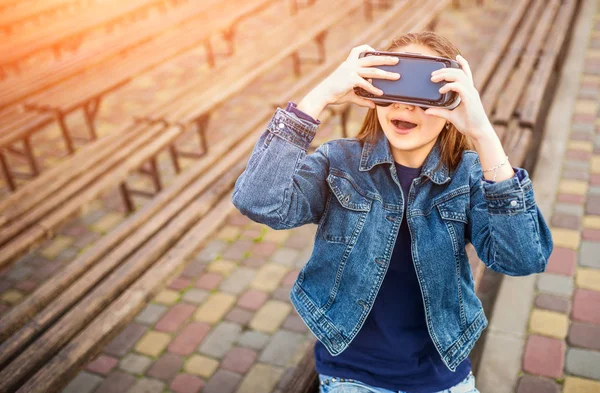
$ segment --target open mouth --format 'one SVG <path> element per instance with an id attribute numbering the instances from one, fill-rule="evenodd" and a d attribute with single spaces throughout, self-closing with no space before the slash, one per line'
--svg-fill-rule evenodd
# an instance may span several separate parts
<path id="1" fill-rule="evenodd" d="M 413 128 L 417 126 L 415 123 L 399 120 L 392 120 L 392 125 L 393 123 L 395 127 L 401 130 L 408 130 Z"/>

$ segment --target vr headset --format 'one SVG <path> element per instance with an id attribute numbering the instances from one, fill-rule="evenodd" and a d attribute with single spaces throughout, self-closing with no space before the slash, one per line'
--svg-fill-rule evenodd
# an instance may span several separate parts
<path id="1" fill-rule="evenodd" d="M 424 55 L 408 52 L 368 51 L 360 54 L 359 58 L 375 55 L 399 57 L 399 61 L 394 65 L 379 65 L 375 68 L 398 73 L 402 76 L 397 80 L 390 80 L 379 78 L 372 78 L 372 85 L 382 90 L 383 95 L 375 95 L 360 87 L 354 87 L 355 93 L 359 96 L 374 101 L 377 105 L 386 106 L 396 102 L 419 106 L 424 109 L 432 107 L 437 108 L 453 109 L 460 104 L 460 97 L 457 92 L 452 91 L 442 94 L 438 90 L 447 83 L 446 81 L 436 82 L 431 82 L 431 72 L 446 67 L 456 68 L 460 69 L 458 62 L 448 58 Z"/>

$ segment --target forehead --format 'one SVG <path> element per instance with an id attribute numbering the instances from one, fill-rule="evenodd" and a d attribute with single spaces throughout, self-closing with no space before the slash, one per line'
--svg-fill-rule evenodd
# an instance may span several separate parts
<path id="1" fill-rule="evenodd" d="M 424 45 L 418 44 L 412 44 L 411 42 L 411 44 L 394 49 L 393 51 L 400 52 L 410 52 L 433 56 L 439 56 L 439 54 L 429 47 Z"/>

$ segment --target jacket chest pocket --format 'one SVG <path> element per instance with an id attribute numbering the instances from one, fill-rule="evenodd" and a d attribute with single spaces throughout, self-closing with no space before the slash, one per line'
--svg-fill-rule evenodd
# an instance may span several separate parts
<path id="1" fill-rule="evenodd" d="M 445 226 L 455 254 L 456 255 L 464 254 L 466 245 L 465 241 L 466 229 L 468 222 L 468 216 L 467 214 L 470 201 L 468 189 L 467 192 L 462 193 L 445 200 L 436 204 L 437 209 Z"/>
<path id="2" fill-rule="evenodd" d="M 362 195 L 353 184 L 353 180 L 344 176 L 330 173 L 327 178 L 327 182 L 331 192 L 327 203 L 327 207 L 319 227 L 322 237 L 327 241 L 337 243 L 349 243 L 358 236 L 364 224 L 367 214 L 371 210 L 372 200 Z"/>

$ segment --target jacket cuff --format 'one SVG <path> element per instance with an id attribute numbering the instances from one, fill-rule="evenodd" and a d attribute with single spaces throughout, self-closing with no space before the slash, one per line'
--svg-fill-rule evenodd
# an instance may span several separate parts
<path id="1" fill-rule="evenodd" d="M 514 172 L 514 176 L 516 176 L 519 180 L 523 180 L 525 174 L 522 168 L 516 167 L 512 167 Z M 485 178 L 483 174 L 482 176 L 482 180 L 486 182 L 486 183 L 493 184 L 497 182 L 498 181 L 493 181 Z"/>
<path id="2" fill-rule="evenodd" d="M 511 178 L 496 182 L 491 182 L 483 181 L 484 196 L 488 203 L 488 211 L 493 214 L 515 214 L 519 212 L 523 212 L 535 205 L 532 183 L 526 170 L 518 167 L 513 167 L 515 175 Z"/>
<path id="3" fill-rule="evenodd" d="M 315 119 L 311 116 L 302 111 L 297 108 L 297 104 L 291 101 L 289 101 L 287 107 L 286 106 L 286 111 L 293 113 L 301 119 L 306 120 L 317 125 L 321 125 L 321 120 Z"/>
<path id="4" fill-rule="evenodd" d="M 305 120 L 302 120 L 292 113 L 277 107 L 275 113 L 269 122 L 267 127 L 270 132 L 306 151 L 307 151 L 311 143 L 315 136 L 318 125 Z"/>

